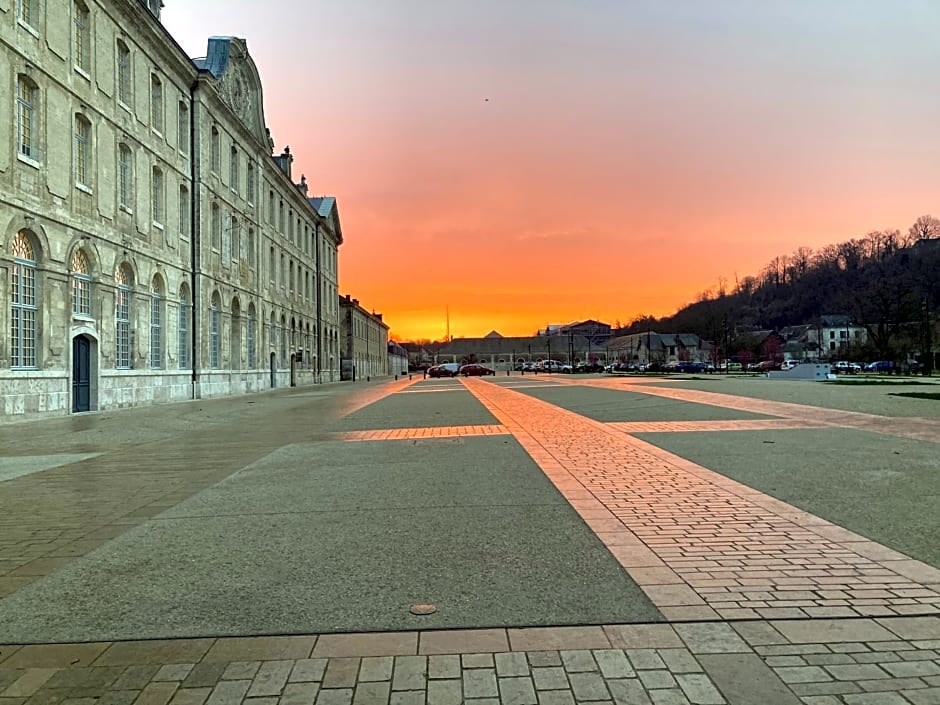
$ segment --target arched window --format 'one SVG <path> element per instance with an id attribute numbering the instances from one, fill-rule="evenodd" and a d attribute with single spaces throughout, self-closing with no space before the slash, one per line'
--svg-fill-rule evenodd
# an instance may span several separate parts
<path id="1" fill-rule="evenodd" d="M 81 249 L 74 251 L 71 262 L 72 294 L 72 311 L 74 316 L 91 316 L 90 302 L 91 298 L 91 276 L 89 263 L 87 257 Z"/>
<path id="2" fill-rule="evenodd" d="M 164 110 L 163 87 L 160 78 L 155 74 L 151 74 L 150 88 L 151 100 L 151 126 L 154 131 L 161 133 L 164 131 Z"/>
<path id="3" fill-rule="evenodd" d="M 38 160 L 39 156 L 37 142 L 38 134 L 36 119 L 38 105 L 38 87 L 30 78 L 21 74 L 17 79 L 17 154 L 32 160 Z"/>
<path id="4" fill-rule="evenodd" d="M 75 0 L 73 4 L 74 40 L 74 63 L 75 67 L 85 72 L 90 72 L 91 56 L 91 46 L 90 15 L 87 6 L 80 0 Z"/>
<path id="5" fill-rule="evenodd" d="M 246 347 L 247 357 L 246 364 L 248 369 L 254 369 L 256 365 L 256 319 L 254 305 L 250 303 L 247 315 L 246 332 Z"/>
<path id="6" fill-rule="evenodd" d="M 124 143 L 120 143 L 118 150 L 118 202 L 120 207 L 128 212 L 132 212 L 133 197 L 133 155 L 129 146 Z"/>
<path id="7" fill-rule="evenodd" d="M 151 287 L 150 310 L 151 317 L 150 324 L 150 368 L 155 369 L 162 369 L 164 365 L 164 306 L 163 285 L 159 277 L 154 277 Z"/>
<path id="8" fill-rule="evenodd" d="M 191 346 L 190 335 L 192 315 L 192 305 L 188 287 L 185 284 L 180 287 L 179 298 L 178 346 L 178 352 L 179 368 L 182 369 L 188 368 L 191 364 L 190 357 L 190 352 Z"/>
<path id="9" fill-rule="evenodd" d="M 211 369 L 219 369 L 220 365 L 220 338 L 221 316 L 221 304 L 218 292 L 214 292 L 212 296 L 210 308 L 209 335 L 209 365 Z"/>
<path id="10" fill-rule="evenodd" d="M 131 58 L 130 51 L 124 42 L 118 39 L 116 43 L 117 77 L 117 93 L 119 102 L 127 106 L 132 106 Z"/>
<path id="11" fill-rule="evenodd" d="M 37 364 L 37 330 L 38 306 L 38 289 L 36 277 L 36 255 L 28 235 L 21 231 L 14 236 L 11 245 L 13 261 L 11 271 L 11 362 L 12 368 L 35 368 Z"/>
<path id="12" fill-rule="evenodd" d="M 152 218 L 154 224 L 162 227 L 165 220 L 165 190 L 164 173 L 160 167 L 154 166 L 152 169 L 151 194 Z"/>
<path id="13" fill-rule="evenodd" d="M 122 265 L 115 274 L 116 294 L 115 299 L 116 367 L 120 369 L 129 369 L 131 365 L 131 344 L 130 323 L 132 287 L 132 277 L 128 265 Z"/>
<path id="14" fill-rule="evenodd" d="M 87 188 L 90 187 L 91 165 L 91 124 L 82 114 L 75 114 L 75 131 L 74 140 L 75 144 L 74 161 L 75 180 L 76 184 Z"/>

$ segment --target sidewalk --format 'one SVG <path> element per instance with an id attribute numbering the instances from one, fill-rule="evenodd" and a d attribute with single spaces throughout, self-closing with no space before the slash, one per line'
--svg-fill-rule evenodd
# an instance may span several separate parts
<path id="1" fill-rule="evenodd" d="M 38 638 L 53 624 L 90 636 L 95 614 L 122 622 L 126 640 L 0 646 L 0 705 L 183 705 L 359 703 L 647 703 L 863 705 L 940 703 L 940 569 L 649 443 L 655 437 L 683 438 L 695 457 L 699 434 L 775 433 L 809 442 L 823 427 L 931 444 L 940 439 L 936 419 L 916 419 L 916 438 L 895 419 L 681 389 L 622 384 L 622 379 L 508 379 L 433 380 L 289 391 L 248 399 L 220 400 L 0 429 L 0 590 L 0 644 L 11 627 Z M 433 598 L 437 613 L 396 618 L 396 631 L 344 633 L 318 615 L 325 607 L 339 625 L 372 603 L 385 605 L 370 622 L 372 631 L 406 597 L 409 584 Z M 168 619 L 185 599 L 191 625 L 207 609 L 220 630 L 177 639 L 149 637 L 182 629 L 158 617 L 161 603 Z M 258 606 L 256 627 L 233 628 L 231 606 L 243 598 Z M 599 621 L 586 615 L 614 614 L 623 600 L 633 623 Z M 188 554 L 217 562 L 214 574 L 182 560 Z M 304 526 L 316 540 L 271 541 Z M 572 626 L 540 626 L 553 610 Z M 393 537 L 410 523 L 416 534 L 403 545 Z M 451 621 L 469 629 L 425 628 Z M 250 532 L 212 529 L 218 522 Z M 504 574 L 487 573 L 490 557 Z M 451 522 L 427 524 L 439 512 Z M 329 566 L 339 582 L 322 581 Z M 480 606 L 460 603 L 473 594 Z"/>

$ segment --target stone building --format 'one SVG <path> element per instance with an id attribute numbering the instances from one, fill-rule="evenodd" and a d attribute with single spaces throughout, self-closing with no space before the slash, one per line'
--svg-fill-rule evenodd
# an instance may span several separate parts
<path id="1" fill-rule="evenodd" d="M 0 124 L 0 307 L 0 421 L 250 392 L 274 386 L 338 380 L 340 347 L 336 257 L 343 238 L 334 198 L 308 196 L 306 179 L 294 182 L 289 148 L 277 155 L 264 119 L 260 76 L 242 38 L 211 37 L 205 58 L 190 59 L 161 24 L 159 0 L 0 0 L 0 80 L 4 86 Z"/>
<path id="2" fill-rule="evenodd" d="M 347 295 L 338 299 L 340 311 L 340 326 L 343 343 L 342 350 L 342 379 L 350 380 L 389 375 L 388 325 L 383 322 L 381 314 L 371 313 L 359 304 L 358 300 Z"/>

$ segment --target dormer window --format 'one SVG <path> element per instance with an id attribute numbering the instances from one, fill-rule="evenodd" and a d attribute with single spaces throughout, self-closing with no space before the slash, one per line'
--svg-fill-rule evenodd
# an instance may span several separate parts
<path id="1" fill-rule="evenodd" d="M 163 4 L 161 0 L 146 0 L 146 4 L 150 12 L 159 20 L 161 11 Z"/>

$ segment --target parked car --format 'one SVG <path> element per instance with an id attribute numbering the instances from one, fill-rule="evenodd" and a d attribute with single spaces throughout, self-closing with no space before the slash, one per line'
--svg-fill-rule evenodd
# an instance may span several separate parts
<path id="1" fill-rule="evenodd" d="M 698 373 L 707 371 L 705 363 L 696 361 L 679 361 L 675 367 L 675 371 L 687 373 Z"/>
<path id="2" fill-rule="evenodd" d="M 459 374 L 465 376 L 478 376 L 495 375 L 495 370 L 480 364 L 465 364 L 461 366 L 458 371 Z"/>
<path id="3" fill-rule="evenodd" d="M 885 360 L 875 361 L 870 363 L 865 366 L 865 371 L 870 372 L 890 372 L 894 370 L 895 366 L 893 361 Z"/>
<path id="4" fill-rule="evenodd" d="M 598 362 L 592 362 L 588 363 L 580 363 L 575 366 L 573 372 L 576 373 L 590 373 L 603 372 L 605 369 L 604 365 Z"/>
<path id="5" fill-rule="evenodd" d="M 848 373 L 859 373 L 863 370 L 860 365 L 856 363 L 847 361 L 838 361 L 831 365 L 832 372 L 845 374 Z"/>
<path id="6" fill-rule="evenodd" d="M 461 366 L 457 363 L 444 363 L 430 367 L 427 371 L 428 376 L 433 378 L 448 377 L 456 377 Z"/>
<path id="7" fill-rule="evenodd" d="M 781 370 L 789 370 L 794 368 L 801 364 L 801 361 L 795 360 L 789 359 L 791 360 L 785 360 L 781 365 Z"/>
<path id="8" fill-rule="evenodd" d="M 564 365 L 560 361 L 554 360 L 543 360 L 536 363 L 536 370 L 546 372 L 561 372 Z"/>
<path id="9" fill-rule="evenodd" d="M 744 370 L 742 363 L 733 361 L 726 361 L 718 368 L 722 371 L 735 372 L 739 372 Z"/>

